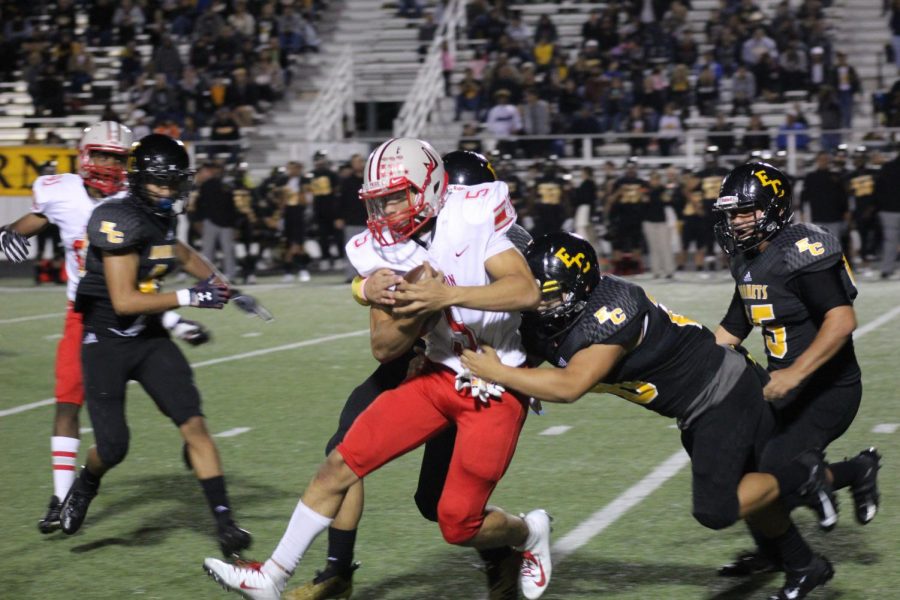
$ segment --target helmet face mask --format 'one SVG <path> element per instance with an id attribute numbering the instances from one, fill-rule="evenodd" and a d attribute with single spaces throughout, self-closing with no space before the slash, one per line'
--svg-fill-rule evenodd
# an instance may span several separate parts
<path id="1" fill-rule="evenodd" d="M 161 216 L 170 216 L 180 213 L 191 189 L 193 181 L 193 170 L 189 168 L 189 157 L 181 142 L 160 134 L 152 134 L 141 139 L 135 146 L 132 156 L 128 177 L 133 194 L 149 211 Z"/>
<path id="2" fill-rule="evenodd" d="M 367 225 L 379 245 L 386 246 L 402 242 L 409 239 L 435 217 L 441 208 L 447 184 L 447 177 L 440 155 L 426 142 L 411 138 L 394 138 L 382 144 L 368 157 L 359 196 L 366 204 L 368 215 Z"/>
<path id="3" fill-rule="evenodd" d="M 86 186 L 96 189 L 104 195 L 110 195 L 125 189 L 127 178 L 126 164 L 133 141 L 133 134 L 129 128 L 114 121 L 102 121 L 85 129 L 79 142 L 80 174 Z"/>
<path id="4" fill-rule="evenodd" d="M 541 290 L 542 300 L 537 310 L 524 313 L 523 317 L 527 327 L 543 339 L 552 340 L 564 334 L 574 326 L 583 314 L 591 293 L 601 280 L 595 251 L 587 241 L 573 234 L 559 232 L 546 235 L 536 240 L 527 248 L 525 257 Z"/>
<path id="5" fill-rule="evenodd" d="M 718 242 L 725 252 L 730 255 L 754 251 L 788 225 L 792 218 L 790 181 L 784 173 L 767 163 L 757 162 L 738 166 L 723 181 L 714 209 L 718 214 L 718 221 L 713 228 Z"/>

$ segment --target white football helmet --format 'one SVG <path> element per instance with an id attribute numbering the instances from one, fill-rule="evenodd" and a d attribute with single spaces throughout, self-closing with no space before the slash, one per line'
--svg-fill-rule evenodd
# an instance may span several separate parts
<path id="1" fill-rule="evenodd" d="M 134 140 L 132 132 L 129 128 L 117 122 L 111 121 L 102 121 L 85 129 L 79 143 L 80 157 L 80 174 L 86 185 L 94 188 L 106 195 L 115 193 L 125 188 L 127 158 Z M 99 152 L 120 155 L 125 159 L 120 166 L 111 166 L 94 164 L 92 152 Z"/>
<path id="2" fill-rule="evenodd" d="M 390 245 L 407 240 L 437 214 L 441 207 L 447 184 L 447 175 L 441 158 L 437 151 L 427 142 L 412 138 L 393 138 L 380 145 L 368 158 L 359 195 L 366 204 L 368 215 L 368 227 L 379 245 Z M 396 200 L 400 192 L 405 192 L 406 206 L 399 210 L 385 209 L 387 199 Z"/>

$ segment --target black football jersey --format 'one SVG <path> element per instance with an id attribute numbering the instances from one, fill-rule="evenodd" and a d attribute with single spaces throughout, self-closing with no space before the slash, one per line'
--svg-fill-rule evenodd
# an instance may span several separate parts
<path id="1" fill-rule="evenodd" d="M 641 287 L 613 276 L 605 276 L 592 293 L 583 315 L 571 330 L 555 341 L 537 340 L 523 327 L 523 337 L 528 354 L 537 356 L 558 367 L 564 367 L 578 351 L 595 344 L 621 345 L 630 349 L 603 381 L 591 390 L 600 393 L 611 393 L 668 417 L 678 418 L 683 427 L 708 407 L 717 404 L 731 388 L 745 367 L 743 358 L 731 351 L 736 360 L 729 362 L 728 369 L 722 369 L 727 349 L 716 344 L 713 333 L 698 322 L 672 312 L 648 296 Z"/>
<path id="2" fill-rule="evenodd" d="M 159 329 L 159 315 L 117 315 L 114 311 L 105 280 L 103 252 L 118 253 L 137 252 L 140 257 L 137 286 L 142 293 L 158 293 L 161 279 L 177 266 L 175 229 L 177 222 L 176 217 L 162 217 L 151 213 L 140 206 L 139 201 L 131 197 L 108 200 L 96 208 L 92 214 L 87 227 L 88 247 L 85 274 L 79 284 L 76 301 L 76 310 L 84 314 L 85 328 L 101 335 L 135 336 L 148 329 Z"/>
<path id="3" fill-rule="evenodd" d="M 820 326 L 791 283 L 800 274 L 839 268 L 844 288 L 851 302 L 858 295 L 851 270 L 843 255 L 839 240 L 826 230 L 811 224 L 797 224 L 787 227 L 775 236 L 766 250 L 748 258 L 740 253 L 732 256 L 730 262 L 731 273 L 736 283 L 736 295 L 742 299 L 748 328 L 745 332 L 728 331 L 739 336 L 748 333 L 751 325 L 761 327 L 770 371 L 788 367 L 808 348 L 816 336 Z M 827 372 L 831 383 L 844 384 L 858 381 L 860 373 L 851 339 L 837 354 L 817 371 L 816 375 Z"/>
<path id="4" fill-rule="evenodd" d="M 703 213 L 705 218 L 709 219 L 714 216 L 713 208 L 718 197 L 721 186 L 724 178 L 729 174 L 729 170 L 723 167 L 711 167 L 697 172 L 698 183 L 694 193 L 699 195 L 703 208 Z"/>
<path id="5" fill-rule="evenodd" d="M 875 199 L 875 178 L 877 175 L 877 170 L 868 168 L 862 168 L 849 173 L 846 178 L 848 193 L 854 203 L 854 212 L 857 214 L 868 212 L 874 209 Z"/>

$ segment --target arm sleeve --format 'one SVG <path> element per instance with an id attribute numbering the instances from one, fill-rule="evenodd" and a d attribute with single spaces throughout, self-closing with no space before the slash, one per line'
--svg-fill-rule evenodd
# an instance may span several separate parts
<path id="1" fill-rule="evenodd" d="M 791 286 L 814 318 L 819 322 L 829 310 L 838 306 L 852 305 L 852 301 L 845 285 L 842 280 L 841 271 L 844 267 L 839 263 L 826 270 L 802 273 L 791 281 Z"/>
<path id="2" fill-rule="evenodd" d="M 742 339 L 746 338 L 752 330 L 752 325 L 748 320 L 744 308 L 743 301 L 736 288 L 732 300 L 726 313 L 720 323 L 721 326 L 733 335 Z"/>

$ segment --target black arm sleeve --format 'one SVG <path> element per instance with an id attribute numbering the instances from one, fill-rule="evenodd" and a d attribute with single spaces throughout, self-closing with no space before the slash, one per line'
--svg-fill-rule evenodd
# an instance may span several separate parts
<path id="1" fill-rule="evenodd" d="M 845 305 L 852 305 L 852 301 L 842 280 L 841 272 L 844 268 L 843 263 L 839 262 L 826 270 L 812 272 L 804 272 L 792 279 L 789 285 L 795 292 L 809 311 L 814 320 L 821 322 L 827 312 L 833 308 Z"/>
<path id="2" fill-rule="evenodd" d="M 743 340 L 749 335 L 753 328 L 752 324 L 748 321 L 744 307 L 743 301 L 736 288 L 732 300 L 727 311 L 720 324 L 723 328 L 733 335 Z"/>

